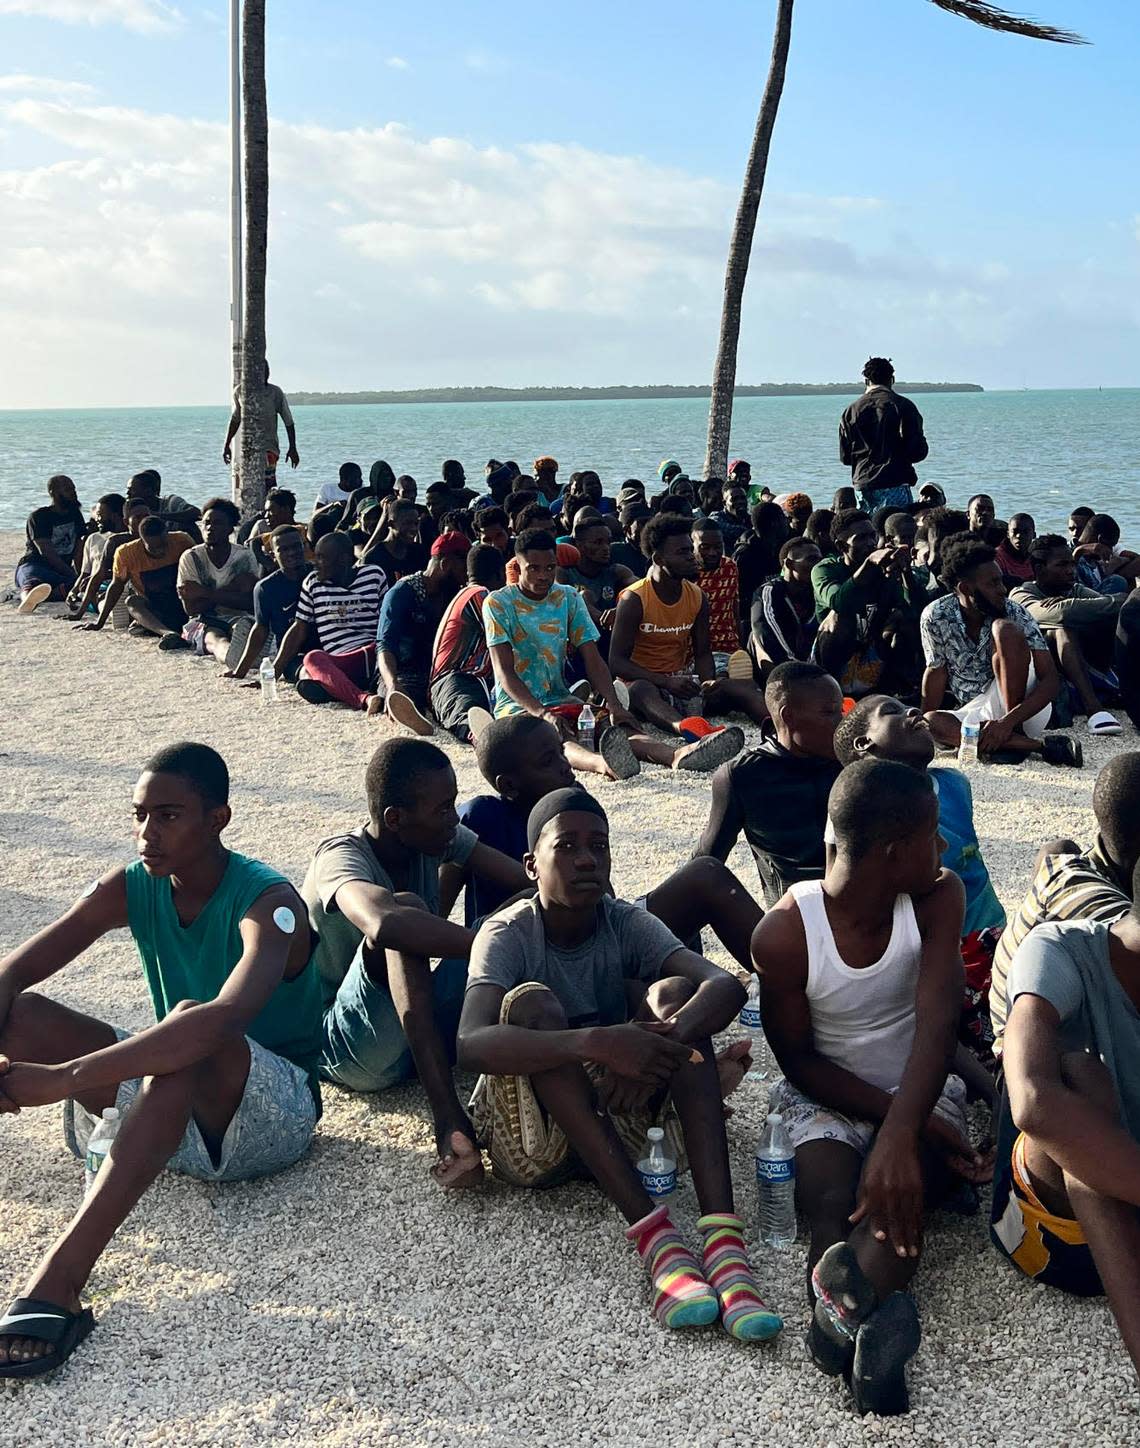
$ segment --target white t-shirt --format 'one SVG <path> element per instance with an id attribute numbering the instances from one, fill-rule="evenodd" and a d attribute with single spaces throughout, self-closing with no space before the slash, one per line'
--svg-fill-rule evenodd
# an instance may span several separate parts
<path id="1" fill-rule="evenodd" d="M 345 492 L 340 488 L 339 481 L 321 483 L 314 504 L 314 511 L 331 503 L 341 501 L 347 502 L 351 494 Z"/>
<path id="2" fill-rule="evenodd" d="M 251 548 L 231 543 L 229 554 L 224 564 L 216 566 L 210 558 L 205 544 L 197 545 L 184 552 L 178 562 L 177 584 L 193 583 L 220 589 L 229 588 L 238 577 L 248 574 L 257 579 L 261 573 Z M 235 617 L 243 611 L 220 606 L 210 611 L 222 617 Z"/>

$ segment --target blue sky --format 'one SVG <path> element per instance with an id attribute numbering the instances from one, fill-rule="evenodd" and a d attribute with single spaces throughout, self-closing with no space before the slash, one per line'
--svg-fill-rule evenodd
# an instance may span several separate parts
<path id="1" fill-rule="evenodd" d="M 269 0 L 269 88 L 274 121 L 269 333 L 276 374 L 292 388 L 706 380 L 712 367 L 726 240 L 770 50 L 773 3 L 579 3 L 572 8 L 500 3 L 391 7 L 346 0 Z M 851 378 L 869 351 L 889 352 L 904 377 L 976 379 L 988 386 L 1130 385 L 1139 382 L 1140 107 L 1134 81 L 1140 15 L 1123 0 L 1039 0 L 1034 12 L 1085 32 L 1091 47 L 1065 48 L 984 32 L 919 0 L 798 0 L 786 90 L 775 134 L 741 342 L 741 380 Z M 0 0 L 0 321 L 23 342 L 0 361 L 5 406 L 208 401 L 225 395 L 227 374 L 226 5 L 145 0 Z"/>

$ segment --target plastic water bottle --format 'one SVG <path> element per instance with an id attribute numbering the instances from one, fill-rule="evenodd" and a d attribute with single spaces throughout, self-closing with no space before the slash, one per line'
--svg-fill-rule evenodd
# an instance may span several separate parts
<path id="1" fill-rule="evenodd" d="M 967 719 L 962 722 L 960 728 L 960 743 L 957 757 L 959 765 L 966 768 L 976 765 L 978 761 L 978 747 L 980 735 L 980 723 L 975 719 Z"/>
<path id="2" fill-rule="evenodd" d="M 760 981 L 754 974 L 749 977 L 747 989 L 747 999 L 739 1014 L 739 1023 L 748 1031 L 751 1044 L 752 1067 L 746 1074 L 746 1080 L 765 1080 L 768 1073 L 757 1065 L 764 1042 L 760 1002 Z"/>
<path id="3" fill-rule="evenodd" d="M 273 660 L 267 657 L 262 659 L 259 668 L 259 677 L 261 692 L 261 701 L 264 706 L 277 702 L 277 684 Z"/>
<path id="4" fill-rule="evenodd" d="M 797 1230 L 794 1196 L 795 1188 L 794 1152 L 779 1112 L 769 1112 L 757 1149 L 755 1161 L 759 1202 L 760 1234 L 762 1242 L 779 1249 L 786 1248 L 795 1241 Z"/>
<path id="5" fill-rule="evenodd" d="M 645 1154 L 638 1163 L 638 1170 L 643 1187 L 649 1196 L 656 1198 L 667 1198 L 676 1188 L 676 1162 L 665 1153 L 663 1128 L 651 1126 L 647 1133 L 647 1143 Z"/>
<path id="6" fill-rule="evenodd" d="M 105 1108 L 102 1113 L 102 1119 L 96 1123 L 88 1141 L 85 1160 L 85 1191 L 90 1192 L 99 1171 L 102 1167 L 120 1126 L 120 1114 L 117 1108 Z"/>
<path id="7" fill-rule="evenodd" d="M 595 715 L 590 705 L 586 702 L 583 706 L 579 715 L 577 728 L 578 742 L 583 748 L 593 752 L 595 747 L 595 732 L 596 726 Z"/>

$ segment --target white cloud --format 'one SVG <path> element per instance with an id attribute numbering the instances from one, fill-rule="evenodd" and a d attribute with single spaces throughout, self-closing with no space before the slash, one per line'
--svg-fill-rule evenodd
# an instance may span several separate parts
<path id="1" fill-rule="evenodd" d="M 182 17 L 176 7 L 163 0 L 0 0 L 0 14 L 15 14 L 61 21 L 65 23 L 94 25 L 117 24 L 141 33 L 152 33 L 172 29 L 181 23 Z"/>
<path id="2" fill-rule="evenodd" d="M 700 380 L 711 366 L 735 190 L 721 182 L 646 160 L 553 143 L 483 148 L 458 137 L 420 137 L 401 125 L 340 129 L 275 121 L 271 133 L 270 338 L 275 370 L 290 386 L 351 388 L 475 383 Z M 226 396 L 228 371 L 228 133 L 225 124 L 102 104 L 42 80 L 30 86 L 0 83 L 0 120 L 18 142 L 30 133 L 42 163 L 0 171 L 0 331 L 22 342 L 0 353 L 0 392 L 8 406 L 193 401 Z M 1042 322 L 1053 280 L 1032 274 L 1022 257 L 933 255 L 905 233 L 907 218 L 873 197 L 771 194 L 765 197 L 747 296 L 739 375 L 746 379 L 849 376 L 860 356 L 887 346 L 911 374 L 977 373 L 972 356 L 997 357 L 1031 333 L 1036 351 L 1071 352 L 1073 323 Z M 1093 264 L 1079 282 L 1067 271 L 1067 314 L 1135 327 L 1135 304 L 1115 277 Z"/>
<path id="3" fill-rule="evenodd" d="M 410 64 L 406 58 L 396 55 L 394 55 L 387 58 L 385 62 L 386 66 L 392 69 L 403 71 L 410 69 Z"/>
<path id="4" fill-rule="evenodd" d="M 95 87 L 85 83 L 66 80 L 58 78 L 26 74 L 0 75 L 0 94 L 16 94 L 25 96 L 38 95 L 85 97 L 95 94 Z"/>

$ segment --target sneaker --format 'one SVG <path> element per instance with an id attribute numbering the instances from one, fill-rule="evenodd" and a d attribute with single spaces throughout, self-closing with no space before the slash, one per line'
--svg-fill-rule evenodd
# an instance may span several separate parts
<path id="1" fill-rule="evenodd" d="M 397 691 L 386 697 L 385 712 L 387 717 L 418 736 L 425 737 L 434 733 L 434 726 L 420 711 L 412 699 L 405 693 Z"/>
<path id="2" fill-rule="evenodd" d="M 194 645 L 179 633 L 171 631 L 160 637 L 158 644 L 159 649 L 163 651 L 175 651 L 191 649 Z"/>
<path id="3" fill-rule="evenodd" d="M 331 702 L 332 697 L 320 683 L 313 679 L 305 678 L 298 681 L 296 685 L 296 693 L 307 702 L 313 704 L 319 704 Z"/>
<path id="4" fill-rule="evenodd" d="M 51 584 L 41 583 L 25 591 L 22 596 L 17 612 L 22 615 L 30 615 L 43 603 L 50 598 L 52 591 Z"/>
<path id="5" fill-rule="evenodd" d="M 617 780 L 625 780 L 639 775 L 641 766 L 634 753 L 628 737 L 622 729 L 617 727 L 610 727 L 603 731 L 598 744 L 598 751 Z"/>
<path id="6" fill-rule="evenodd" d="M 1083 766 L 1083 748 L 1079 740 L 1067 734 L 1051 734 L 1044 737 L 1042 743 L 1042 756 L 1045 762 L 1055 766 L 1079 768 Z"/>
<path id="7" fill-rule="evenodd" d="M 726 675 L 731 680 L 753 682 L 754 674 L 752 658 L 745 649 L 737 649 L 730 654 L 727 661 Z"/>
<path id="8" fill-rule="evenodd" d="M 917 1351 L 921 1341 L 921 1328 L 913 1297 L 896 1290 L 867 1319 L 857 1331 L 851 1377 L 851 1388 L 856 1408 L 862 1414 L 871 1413 L 881 1416 L 899 1416 L 909 1411 L 909 1396 L 905 1376 L 905 1366 Z"/>
<path id="9" fill-rule="evenodd" d="M 472 706 L 467 713 L 467 723 L 472 739 L 478 738 L 494 720 L 494 716 L 486 709 L 480 706 Z"/>

